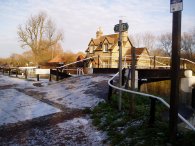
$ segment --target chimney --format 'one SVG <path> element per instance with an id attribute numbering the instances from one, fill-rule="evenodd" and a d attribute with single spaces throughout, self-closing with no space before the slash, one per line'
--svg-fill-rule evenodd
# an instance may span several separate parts
<path id="1" fill-rule="evenodd" d="M 103 34 L 102 28 L 100 27 L 99 27 L 96 33 L 96 38 L 100 38 Z"/>

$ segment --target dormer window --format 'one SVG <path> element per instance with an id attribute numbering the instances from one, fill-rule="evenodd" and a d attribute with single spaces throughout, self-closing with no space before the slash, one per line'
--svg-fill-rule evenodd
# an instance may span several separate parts
<path id="1" fill-rule="evenodd" d="M 89 49 L 89 53 L 92 54 L 93 54 L 96 48 L 96 46 L 94 45 L 92 46 L 90 46 Z"/>
<path id="2" fill-rule="evenodd" d="M 108 47 L 109 45 L 108 44 L 104 44 L 103 48 L 103 52 L 108 52 Z"/>
<path id="3" fill-rule="evenodd" d="M 92 54 L 94 53 L 94 46 L 90 46 L 89 49 L 89 53 Z"/>

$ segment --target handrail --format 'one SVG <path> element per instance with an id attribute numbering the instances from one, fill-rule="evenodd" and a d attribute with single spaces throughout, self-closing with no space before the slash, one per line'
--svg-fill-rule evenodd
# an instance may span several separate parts
<path id="1" fill-rule="evenodd" d="M 139 95 L 150 97 L 158 100 L 163 103 L 166 107 L 170 108 L 170 105 L 163 99 L 157 96 L 145 93 L 135 91 L 129 90 L 122 88 L 118 88 L 120 87 L 115 86 L 110 83 L 112 79 L 113 80 L 119 73 L 120 72 L 116 73 L 113 77 L 108 80 L 109 87 L 110 85 L 111 87 L 116 89 L 119 90 L 126 92 L 127 92 Z M 178 117 L 185 123 L 194 131 L 195 131 L 195 127 L 185 119 L 182 115 L 178 113 Z"/>
<path id="2" fill-rule="evenodd" d="M 79 61 L 72 62 L 68 64 L 67 64 L 64 65 L 56 68 L 63 68 L 68 66 L 71 65 L 81 62 L 86 61 L 84 60 L 88 60 L 94 58 L 99 58 L 100 63 L 102 63 L 101 57 L 102 58 L 108 58 L 112 57 L 110 58 L 115 59 L 119 57 L 107 56 L 102 56 L 100 57 L 96 56 L 92 56 L 94 57 L 89 57 Z M 149 57 L 149 59 L 140 58 L 141 61 L 147 61 L 152 60 L 154 61 L 154 57 L 156 57 L 156 59 L 159 58 L 166 59 L 171 59 L 170 57 L 158 56 L 154 56 L 140 55 L 135 55 L 138 56 L 145 57 Z M 162 65 L 160 66 L 156 65 L 156 67 L 170 67 L 170 66 L 157 60 L 156 60 L 155 60 L 156 63 Z M 122 57 L 124 60 L 126 64 L 127 59 L 131 59 L 131 55 L 124 55 L 126 56 Z M 194 66 L 195 64 L 195 62 L 188 60 L 189 59 L 180 58 L 180 59 L 188 62 L 193 64 Z"/>
<path id="3" fill-rule="evenodd" d="M 181 60 L 186 61 L 193 64 L 194 66 L 195 64 L 195 62 L 192 61 L 188 59 L 182 58 L 181 59 Z"/>
<path id="4" fill-rule="evenodd" d="M 74 64 L 85 61 L 86 60 L 88 60 L 96 57 L 98 56 L 93 56 L 95 57 L 89 57 L 85 59 L 79 60 L 81 61 L 77 61 L 64 65 L 56 68 L 61 68 L 66 67 L 70 65 Z"/>

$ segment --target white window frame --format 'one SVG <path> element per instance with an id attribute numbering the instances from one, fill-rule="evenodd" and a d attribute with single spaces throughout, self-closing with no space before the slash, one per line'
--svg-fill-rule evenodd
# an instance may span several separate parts
<path id="1" fill-rule="evenodd" d="M 90 46 L 89 49 L 89 53 L 92 54 L 94 53 L 94 46 Z"/>
<path id="2" fill-rule="evenodd" d="M 103 47 L 103 52 L 108 52 L 109 44 L 104 44 Z"/>

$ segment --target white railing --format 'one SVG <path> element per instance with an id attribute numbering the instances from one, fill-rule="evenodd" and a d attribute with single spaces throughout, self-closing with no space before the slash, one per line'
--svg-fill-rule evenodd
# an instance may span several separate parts
<path id="1" fill-rule="evenodd" d="M 170 62 L 171 58 L 170 57 L 158 56 L 139 55 L 135 55 L 138 57 L 139 57 L 139 61 L 151 61 L 154 63 L 152 65 L 151 62 L 150 63 L 150 65 L 146 65 L 144 68 L 148 67 L 147 66 L 151 68 L 152 66 L 156 68 L 170 68 Z M 119 57 L 107 56 L 95 56 L 87 58 L 86 58 L 82 60 L 73 62 L 68 64 L 67 64 L 64 65 L 56 68 L 64 68 L 77 63 L 92 59 L 96 59 L 96 62 L 98 58 L 99 62 L 98 60 L 98 66 L 101 67 L 108 66 L 106 67 L 112 66 L 112 67 L 114 66 L 119 67 L 116 65 L 112 65 L 114 64 L 110 63 L 103 65 L 103 59 L 107 59 L 108 60 L 109 58 L 112 59 L 108 61 L 113 62 L 115 62 L 112 60 L 117 60 L 118 58 Z M 122 57 L 123 61 L 123 66 L 126 67 L 131 66 L 128 63 L 129 60 L 131 60 L 131 55 L 126 55 Z M 191 61 L 187 59 L 181 58 L 181 60 L 185 61 L 194 65 L 195 65 L 195 62 Z M 163 59 L 165 59 L 167 63 L 168 64 L 163 63 L 162 60 Z M 141 65 L 137 65 L 137 68 L 141 67 L 139 66 Z M 161 61 L 158 60 L 161 59 Z"/>
<path id="2" fill-rule="evenodd" d="M 69 71 L 76 71 L 77 76 L 84 75 L 84 73 L 83 68 L 69 69 L 65 68 L 62 70 Z"/>
<path id="3" fill-rule="evenodd" d="M 78 76 L 83 75 L 84 75 L 83 68 L 77 68 L 77 74 Z"/>
<path id="4" fill-rule="evenodd" d="M 91 57 L 77 61 L 67 64 L 66 64 L 62 66 L 56 68 L 64 68 L 71 65 L 81 62 L 92 59 L 98 57 L 96 56 L 92 57 Z"/>
<path id="5" fill-rule="evenodd" d="M 149 97 L 156 99 L 162 103 L 167 107 L 170 108 L 170 105 L 163 99 L 157 96 L 145 93 L 135 91 L 129 90 L 122 88 L 118 88 L 120 87 L 115 86 L 110 83 L 112 79 L 113 80 L 119 73 L 115 74 L 111 79 L 108 80 L 109 87 L 110 85 L 111 87 L 116 89 L 122 91 L 138 95 Z M 185 123 L 194 131 L 195 131 L 195 127 L 185 119 L 182 115 L 178 113 L 178 117 Z"/>
<path id="6" fill-rule="evenodd" d="M 192 61 L 184 58 L 181 58 L 181 60 L 188 62 L 194 65 L 195 65 L 195 62 Z"/>

